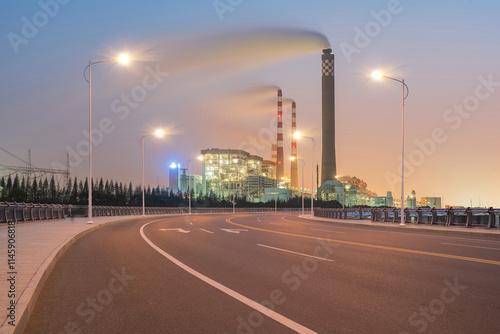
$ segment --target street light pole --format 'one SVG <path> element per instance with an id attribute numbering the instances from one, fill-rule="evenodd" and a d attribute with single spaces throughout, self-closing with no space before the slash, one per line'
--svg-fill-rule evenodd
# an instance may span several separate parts
<path id="1" fill-rule="evenodd" d="M 160 129 L 157 129 L 154 134 L 146 134 L 141 137 L 142 153 L 142 216 L 145 216 L 145 152 L 144 147 L 145 137 L 151 136 L 162 137 L 163 137 L 164 133 L 164 131 Z"/>
<path id="2" fill-rule="evenodd" d="M 340 182 L 341 182 L 342 186 L 342 191 L 343 189 L 342 193 L 343 197 L 342 206 L 343 210 L 345 207 L 345 183 L 343 181 L 339 180 L 339 176 L 335 176 L 336 179 Z"/>
<path id="3" fill-rule="evenodd" d="M 235 212 L 235 182 L 233 178 L 233 202 L 232 200 L 233 204 L 232 202 L 233 206 L 233 215 Z"/>
<path id="4" fill-rule="evenodd" d="M 304 171 L 305 163 L 304 159 L 300 159 L 293 157 L 291 157 L 292 162 L 294 160 L 296 160 L 301 161 L 302 165 L 302 186 L 301 190 L 302 202 L 302 216 L 304 216 Z"/>
<path id="5" fill-rule="evenodd" d="M 188 194 L 189 209 L 188 211 L 190 215 L 191 213 L 191 192 L 190 183 L 191 179 L 190 172 L 190 162 L 194 160 L 203 160 L 203 155 L 202 157 L 201 155 L 197 157 L 199 158 L 193 159 L 188 160 Z"/>
<path id="6" fill-rule="evenodd" d="M 300 160 L 302 164 L 302 187 L 301 191 L 302 199 L 302 215 L 303 217 L 305 213 L 304 212 L 304 175 L 305 161 L 302 159 L 298 159 L 296 160 Z"/>
<path id="7" fill-rule="evenodd" d="M 144 148 L 144 139 L 146 135 L 143 135 L 141 138 L 142 150 L 142 216 L 145 216 L 145 167 Z"/>
<path id="8" fill-rule="evenodd" d="M 91 67 L 92 63 L 89 59 L 89 66 L 88 64 L 89 72 L 89 76 L 88 80 L 89 86 L 89 170 L 88 191 L 88 219 L 87 224 L 93 224 L 92 196 L 92 157 L 92 111 L 91 78 Z M 84 73 L 85 76 L 85 70 Z"/>
<path id="9" fill-rule="evenodd" d="M 386 78 L 398 82 L 402 84 L 402 137 L 401 141 L 402 163 L 402 169 L 401 175 L 402 173 L 401 186 L 401 221 L 400 225 L 405 227 L 404 200 L 404 115 L 405 101 L 408 96 L 409 92 L 409 88 L 404 81 L 404 79 L 400 80 L 392 77 L 387 76 L 378 72 L 374 72 L 373 75 L 376 78 Z M 406 89 L 406 95 L 405 92 L 405 87 Z"/>
<path id="10" fill-rule="evenodd" d="M 93 224 L 92 194 L 93 187 L 92 176 L 92 106 L 91 73 L 91 67 L 95 64 L 115 61 L 119 61 L 125 64 L 129 61 L 129 57 L 125 55 L 119 56 L 121 57 L 106 60 L 93 62 L 89 60 L 89 64 L 85 67 L 83 72 L 84 78 L 89 84 L 89 166 L 88 195 L 88 219 L 87 224 Z M 87 80 L 86 73 L 88 67 L 89 75 Z"/>
<path id="11" fill-rule="evenodd" d="M 343 201 L 342 206 L 344 210 L 345 207 L 345 185 L 342 181 L 343 196 Z"/>
<path id="12" fill-rule="evenodd" d="M 188 213 L 191 214 L 191 197 L 190 180 L 190 162 L 194 159 L 189 159 L 191 160 L 188 160 L 188 193 L 188 207 L 189 205 Z"/>
<path id="13" fill-rule="evenodd" d="M 304 136 L 304 138 L 311 139 L 313 144 L 312 157 L 312 165 L 311 178 L 312 182 L 311 195 L 311 218 L 314 218 L 314 194 L 314 152 L 316 144 L 315 138 L 311 137 Z"/>

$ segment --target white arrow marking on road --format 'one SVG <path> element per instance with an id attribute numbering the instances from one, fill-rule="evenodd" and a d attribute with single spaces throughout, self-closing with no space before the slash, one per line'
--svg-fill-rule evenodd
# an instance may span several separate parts
<path id="1" fill-rule="evenodd" d="M 259 312 L 280 323 L 289 328 L 295 332 L 305 334 L 317 334 L 317 333 L 282 315 L 269 308 L 262 305 L 221 284 L 193 269 L 167 253 L 157 246 L 146 237 L 144 233 L 144 228 L 148 225 L 157 221 L 152 221 L 142 226 L 140 230 L 140 234 L 145 241 L 154 249 L 166 258 L 189 273 L 222 292 Z"/>
<path id="2" fill-rule="evenodd" d="M 210 231 L 200 228 L 200 230 L 211 234 L 214 234 L 214 232 Z"/>
<path id="3" fill-rule="evenodd" d="M 245 232 L 249 230 L 241 229 L 220 229 L 222 230 L 230 233 L 234 233 L 239 234 L 241 232 Z"/>
<path id="4" fill-rule="evenodd" d="M 188 233 L 191 231 L 187 231 L 180 228 L 175 228 L 173 229 L 158 229 L 161 231 L 176 231 L 182 233 Z"/>

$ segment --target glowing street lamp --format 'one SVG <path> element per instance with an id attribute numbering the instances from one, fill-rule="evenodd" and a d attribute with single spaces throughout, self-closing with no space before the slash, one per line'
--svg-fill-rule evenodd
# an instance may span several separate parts
<path id="1" fill-rule="evenodd" d="M 409 92 L 409 88 L 404 81 L 404 79 L 401 80 L 387 76 L 380 72 L 376 71 L 372 73 L 372 77 L 379 80 L 385 78 L 398 82 L 402 84 L 402 137 L 401 141 L 402 161 L 402 167 L 401 190 L 401 221 L 400 225 L 405 227 L 404 203 L 404 109 L 405 101 L 408 96 Z M 406 92 L 404 91 L 406 87 Z"/>
<path id="2" fill-rule="evenodd" d="M 92 111 L 91 76 L 91 71 L 92 65 L 108 62 L 117 61 L 125 65 L 130 61 L 130 57 L 122 53 L 119 57 L 111 59 L 93 62 L 89 60 L 89 64 L 85 67 L 83 72 L 84 78 L 89 84 L 89 173 L 88 188 L 89 192 L 88 201 L 88 219 L 87 224 L 93 224 L 92 199 L 93 182 L 92 181 Z M 88 80 L 86 74 L 88 68 Z"/>
<path id="3" fill-rule="evenodd" d="M 316 144 L 316 140 L 312 137 L 302 136 L 299 132 L 295 132 L 294 136 L 296 139 L 305 138 L 312 140 L 313 145 L 312 154 L 312 165 L 311 178 L 312 182 L 311 197 L 311 218 L 314 218 L 314 207 L 313 209 L 314 203 L 314 155 L 314 151 Z"/>
<path id="4" fill-rule="evenodd" d="M 190 170 L 190 162 L 194 160 L 198 160 L 201 161 L 204 159 L 202 155 L 201 155 L 197 157 L 198 158 L 188 160 L 188 187 L 189 205 L 189 214 L 191 214 L 191 192 L 190 185 L 191 181 Z"/>
<path id="5" fill-rule="evenodd" d="M 302 203 L 302 216 L 304 216 L 304 171 L 305 163 L 304 159 L 300 159 L 293 157 L 290 158 L 293 162 L 296 158 L 296 160 L 301 161 L 302 165 L 302 185 L 301 189 Z"/>
<path id="6" fill-rule="evenodd" d="M 142 153 L 142 215 L 145 216 L 145 172 L 144 145 L 145 137 L 154 136 L 160 138 L 164 136 L 164 132 L 162 129 L 158 129 L 153 133 L 146 134 L 141 137 Z"/>

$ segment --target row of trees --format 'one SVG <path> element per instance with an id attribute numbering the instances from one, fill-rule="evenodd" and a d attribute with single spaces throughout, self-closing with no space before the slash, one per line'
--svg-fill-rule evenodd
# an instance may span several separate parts
<path id="1" fill-rule="evenodd" d="M 0 201 L 82 205 L 88 205 L 88 180 L 71 179 L 62 187 L 57 184 L 53 176 L 49 178 L 33 178 L 17 175 L 0 178 Z M 142 206 L 142 188 L 138 186 L 134 187 L 131 182 L 127 184 L 110 180 L 105 181 L 101 178 L 97 184 L 93 182 L 93 205 L 112 206 Z M 188 206 L 188 193 L 174 193 L 170 190 L 157 187 L 153 189 L 149 185 L 145 191 L 146 206 L 171 207 Z M 192 193 L 192 207 L 232 207 L 232 199 L 225 199 L 217 196 L 213 193 L 205 195 Z M 265 203 L 253 203 L 247 202 L 245 197 L 236 197 L 236 207 L 274 207 L 275 201 Z M 301 198 L 295 197 L 287 201 L 278 201 L 278 207 L 301 207 Z M 336 201 L 327 202 L 315 201 L 315 206 L 322 207 L 341 207 L 340 203 Z M 310 200 L 305 200 L 306 207 L 310 207 Z"/>

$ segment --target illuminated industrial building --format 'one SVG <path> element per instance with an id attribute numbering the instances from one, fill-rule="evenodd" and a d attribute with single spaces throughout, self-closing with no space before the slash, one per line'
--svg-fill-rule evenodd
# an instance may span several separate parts
<path id="1" fill-rule="evenodd" d="M 375 197 L 374 199 L 373 206 L 378 207 L 393 207 L 394 205 L 394 199 L 391 191 L 387 191 L 387 195 L 384 197 Z"/>
<path id="2" fill-rule="evenodd" d="M 421 197 L 420 205 L 422 206 L 426 206 L 432 208 L 442 208 L 441 199 L 441 197 Z"/>
<path id="3" fill-rule="evenodd" d="M 377 194 L 374 193 L 368 190 L 366 182 L 356 177 L 346 176 L 336 177 L 337 180 L 325 182 L 320 188 L 318 192 L 320 199 L 327 201 L 335 200 L 347 207 L 354 207 L 362 205 L 370 206 L 374 204 Z"/>
<path id="4" fill-rule="evenodd" d="M 275 163 L 255 155 L 251 155 L 247 152 L 242 150 L 220 149 L 215 149 L 208 149 L 200 151 L 203 157 L 203 170 L 202 181 L 204 188 L 206 194 L 214 194 L 219 197 L 232 199 L 233 191 L 239 197 L 245 197 L 249 201 L 260 202 L 266 188 L 274 187 Z"/>

